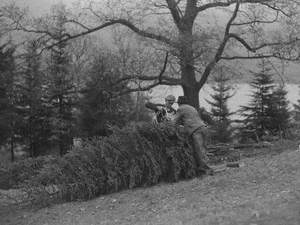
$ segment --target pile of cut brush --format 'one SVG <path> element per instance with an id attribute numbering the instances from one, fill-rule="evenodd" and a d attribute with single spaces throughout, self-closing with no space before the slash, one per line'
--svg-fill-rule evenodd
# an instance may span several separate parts
<path id="1" fill-rule="evenodd" d="M 112 136 L 101 138 L 94 138 L 83 141 L 79 146 L 75 147 L 68 153 L 62 157 L 47 156 L 30 159 L 15 163 L 5 171 L 1 173 L 0 180 L 7 179 L 6 187 L 18 189 L 22 195 L 22 199 L 26 198 L 31 203 L 45 203 L 61 201 L 70 201 L 80 199 L 90 199 L 100 195 L 118 191 L 124 189 L 153 185 L 160 182 L 172 182 L 197 176 L 196 166 L 192 151 L 187 143 L 182 139 L 178 137 L 176 127 L 167 124 L 155 125 L 145 123 L 128 126 L 122 129 L 114 128 Z"/>

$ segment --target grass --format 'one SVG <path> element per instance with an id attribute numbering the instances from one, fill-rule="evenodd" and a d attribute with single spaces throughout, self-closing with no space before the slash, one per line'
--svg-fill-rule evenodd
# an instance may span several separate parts
<path id="1" fill-rule="evenodd" d="M 300 220 L 300 152 L 293 149 L 287 149 L 279 154 L 256 155 L 255 157 L 242 159 L 246 166 L 242 168 L 230 169 L 216 175 L 168 184 L 161 184 L 147 188 L 138 188 L 108 195 L 87 202 L 75 202 L 62 204 L 36 211 L 24 210 L 1 216 L 0 223 L 10 225 L 21 224 L 75 225 L 100 224 L 113 225 L 111 224 L 130 225 L 136 224 L 175 225 L 183 224 L 188 225 L 200 224 L 207 225 L 249 225 L 253 224 L 266 225 L 298 225 Z"/>

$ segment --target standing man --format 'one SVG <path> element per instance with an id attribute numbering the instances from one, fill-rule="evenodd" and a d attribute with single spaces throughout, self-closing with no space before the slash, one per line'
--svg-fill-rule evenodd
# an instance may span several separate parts
<path id="1" fill-rule="evenodd" d="M 205 124 L 200 118 L 198 111 L 195 108 L 188 104 L 187 98 L 184 96 L 179 96 L 177 102 L 179 106 L 173 122 L 177 125 L 183 125 L 185 131 L 188 135 L 193 148 L 193 153 L 196 160 L 197 168 L 199 173 L 204 173 L 209 175 L 213 175 L 213 170 L 207 165 L 208 158 L 206 154 L 206 147 L 204 141 L 203 129 L 205 128 Z"/>
<path id="2" fill-rule="evenodd" d="M 173 95 L 168 95 L 165 99 L 165 103 L 164 105 L 160 104 L 156 104 L 149 102 L 148 102 L 144 105 L 155 112 L 155 116 L 154 121 L 158 123 L 166 121 L 169 121 L 174 119 L 176 112 L 176 111 L 172 106 L 174 103 L 176 99 L 175 98 Z"/>

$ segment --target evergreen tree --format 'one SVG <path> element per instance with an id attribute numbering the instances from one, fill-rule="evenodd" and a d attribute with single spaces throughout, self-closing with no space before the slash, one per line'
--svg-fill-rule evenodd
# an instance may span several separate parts
<path id="1" fill-rule="evenodd" d="M 258 66 L 260 67 L 260 71 L 257 73 L 253 72 L 253 76 L 254 76 L 253 80 L 250 84 L 253 90 L 251 96 L 251 100 L 248 106 L 241 106 L 241 114 L 245 119 L 244 121 L 246 130 L 254 131 L 256 138 L 260 139 L 269 129 L 272 122 L 272 116 L 270 113 L 272 106 L 273 92 L 275 85 L 273 80 L 270 66 L 263 60 Z"/>
<path id="2" fill-rule="evenodd" d="M 43 91 L 42 87 L 43 83 L 43 74 L 41 70 L 41 56 L 38 54 L 39 44 L 37 41 L 33 40 L 28 42 L 26 49 L 23 72 L 22 74 L 21 97 L 22 100 L 21 105 L 24 126 L 23 127 L 23 135 L 26 140 L 26 144 L 28 145 L 29 153 L 30 157 L 37 157 L 41 152 L 41 147 L 47 145 L 49 140 L 50 133 L 49 120 L 49 116 L 46 108 L 43 102 Z"/>
<path id="3" fill-rule="evenodd" d="M 211 106 L 211 110 L 210 114 L 212 115 L 213 122 L 211 127 L 212 129 L 212 139 L 218 142 L 229 142 L 231 138 L 232 132 L 230 117 L 233 113 L 229 112 L 228 105 L 227 106 L 228 101 L 233 95 L 231 94 L 232 86 L 229 85 L 228 82 L 230 79 L 221 72 L 220 74 L 214 77 L 214 84 L 212 87 L 214 93 L 211 94 L 212 101 L 206 100 Z"/>
<path id="4" fill-rule="evenodd" d="M 72 75 L 70 72 L 70 57 L 68 53 L 66 42 L 61 41 L 66 34 L 66 30 L 65 26 L 66 20 L 66 11 L 64 5 L 59 5 L 54 8 L 54 17 L 55 23 L 53 27 L 53 35 L 54 41 L 59 43 L 51 49 L 50 64 L 48 70 L 49 75 L 48 80 L 49 81 L 48 85 L 47 97 L 50 104 L 49 106 L 51 111 L 52 139 L 58 144 L 60 155 L 64 155 L 68 150 L 72 144 L 73 134 L 74 118 L 72 113 L 75 102 L 75 89 Z"/>
<path id="5" fill-rule="evenodd" d="M 123 126 L 128 120 L 134 105 L 130 94 L 112 97 L 112 93 L 125 89 L 128 83 L 126 82 L 120 82 L 117 86 L 112 86 L 119 77 L 120 79 L 120 75 L 117 69 L 113 69 L 116 67 L 117 63 L 113 56 L 109 54 L 105 55 L 102 53 L 94 57 L 90 71 L 84 94 L 81 99 L 81 112 L 79 116 L 79 120 L 82 136 L 86 137 L 97 136 L 106 136 L 110 134 L 109 127 L 112 125 Z"/>
<path id="6" fill-rule="evenodd" d="M 293 104 L 295 114 L 294 117 L 295 121 L 300 121 L 300 99 L 298 99 L 296 104 Z"/>
<path id="7" fill-rule="evenodd" d="M 132 121 L 137 122 L 144 121 L 151 121 L 152 119 L 151 113 L 149 113 L 149 111 L 145 106 L 146 102 L 150 101 L 149 100 L 149 98 L 145 93 L 141 92 L 135 92 L 137 93 L 133 93 L 134 103 L 133 108 L 129 116 L 129 120 Z"/>
<path id="8" fill-rule="evenodd" d="M 8 123 L 7 123 L 9 116 L 11 108 L 10 107 L 9 90 L 11 90 L 13 85 L 13 77 L 12 72 L 14 68 L 14 64 L 13 53 L 12 49 L 8 48 L 8 50 L 5 44 L 0 47 L 0 140 L 3 144 L 10 135 L 10 127 Z"/>
<path id="9" fill-rule="evenodd" d="M 16 69 L 14 56 L 15 48 L 10 45 L 10 43 L 0 45 L 0 144 L 5 144 L 10 143 L 11 160 L 14 161 L 14 148 L 17 136 L 19 122 L 20 122 L 17 110 L 18 93 L 16 89 Z"/>
<path id="10" fill-rule="evenodd" d="M 289 108 L 289 102 L 286 97 L 287 93 L 284 86 L 283 85 L 279 85 L 274 91 L 272 97 L 270 111 L 269 113 L 271 117 L 270 125 L 269 127 L 270 131 L 274 134 L 279 134 L 282 138 L 282 136 L 286 136 L 286 132 L 290 125 L 290 121 L 291 115 Z"/>

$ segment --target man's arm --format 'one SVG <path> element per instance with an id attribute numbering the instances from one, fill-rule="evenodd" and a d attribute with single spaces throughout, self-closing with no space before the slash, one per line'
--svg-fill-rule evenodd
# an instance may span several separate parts
<path id="1" fill-rule="evenodd" d="M 179 107 L 177 111 L 173 120 L 173 123 L 176 125 L 180 125 L 182 122 L 182 118 L 183 114 L 182 113 L 182 109 Z"/>
<path id="2" fill-rule="evenodd" d="M 150 102 L 147 102 L 145 105 L 145 107 L 150 109 L 156 112 L 159 111 L 158 105 Z"/>
<path id="3" fill-rule="evenodd" d="M 209 125 L 212 125 L 214 122 L 211 115 L 209 113 L 204 107 L 201 107 L 199 110 L 199 115 L 200 117 L 204 122 L 205 123 Z"/>

